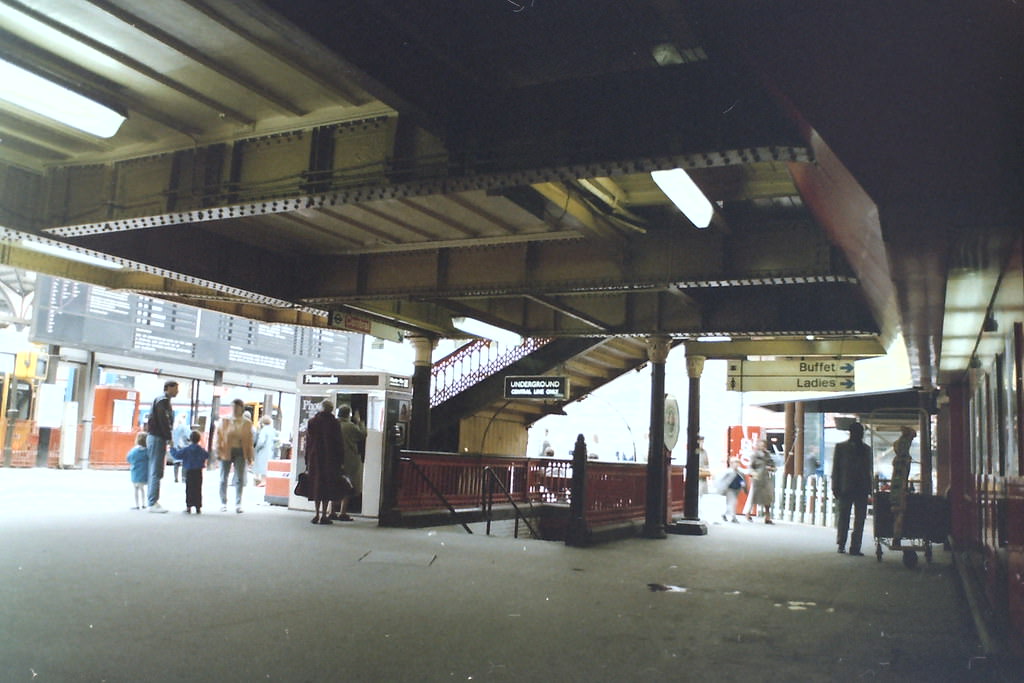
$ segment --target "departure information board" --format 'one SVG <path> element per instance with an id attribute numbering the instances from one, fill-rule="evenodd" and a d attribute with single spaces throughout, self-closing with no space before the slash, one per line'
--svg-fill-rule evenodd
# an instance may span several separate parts
<path id="1" fill-rule="evenodd" d="M 311 366 L 338 369 L 360 368 L 363 335 L 346 331 L 264 323 L 135 294 L 105 289 L 61 278 L 38 275 L 32 341 L 118 354 L 135 358 L 191 364 L 203 368 L 248 373 L 269 378 L 292 379 Z"/>

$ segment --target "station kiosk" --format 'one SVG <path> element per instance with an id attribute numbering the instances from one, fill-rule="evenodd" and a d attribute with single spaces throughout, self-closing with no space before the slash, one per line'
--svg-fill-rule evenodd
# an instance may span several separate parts
<path id="1" fill-rule="evenodd" d="M 367 432 L 365 443 L 361 505 L 348 508 L 352 513 L 375 518 L 380 515 L 384 478 L 391 469 L 387 460 L 391 446 L 396 438 L 400 441 L 408 431 L 412 395 L 410 378 L 376 371 L 356 370 L 329 371 L 325 370 L 311 370 L 299 374 L 297 385 L 298 400 L 294 432 L 296 440 L 290 463 L 289 509 L 313 511 L 313 501 L 295 495 L 293 489 L 297 475 L 306 469 L 305 450 L 307 421 L 319 411 L 323 400 L 329 399 L 335 404 L 335 416 L 340 406 L 347 405 L 364 420 Z"/>

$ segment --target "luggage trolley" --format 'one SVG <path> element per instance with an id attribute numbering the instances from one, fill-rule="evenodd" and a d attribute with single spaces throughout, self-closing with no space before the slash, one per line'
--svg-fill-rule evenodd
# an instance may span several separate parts
<path id="1" fill-rule="evenodd" d="M 914 483 L 920 484 L 920 479 L 909 478 L 901 536 L 897 544 L 894 534 L 895 519 L 896 515 L 892 507 L 892 494 L 889 488 L 889 481 L 875 474 L 873 490 L 873 523 L 876 559 L 881 562 L 884 548 L 895 551 L 901 551 L 904 566 L 913 570 L 918 564 L 918 552 L 923 552 L 928 563 L 932 561 L 932 543 L 945 543 L 949 530 L 949 503 L 944 497 L 910 492 Z M 873 411 L 866 421 L 871 430 L 872 451 L 876 453 L 875 442 L 881 425 L 908 424 L 908 410 L 882 410 Z M 923 411 L 914 411 L 912 419 L 919 419 Z M 912 462 L 919 464 L 919 459 Z"/>
<path id="2" fill-rule="evenodd" d="M 927 562 L 932 562 L 932 544 L 945 542 L 949 529 L 949 508 L 946 499 L 939 496 L 908 493 L 906 509 L 904 514 L 902 536 L 898 545 L 894 541 L 894 516 L 891 506 L 891 500 L 889 491 L 881 491 L 876 483 L 874 495 L 874 536 L 877 560 L 881 562 L 883 555 L 883 547 L 895 551 L 902 551 L 903 556 L 902 561 L 907 568 L 914 569 L 918 563 L 918 552 L 923 551 Z"/>

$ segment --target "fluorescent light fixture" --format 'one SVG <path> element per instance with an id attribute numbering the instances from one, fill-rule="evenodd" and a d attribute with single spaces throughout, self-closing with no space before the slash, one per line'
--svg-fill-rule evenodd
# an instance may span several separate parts
<path id="1" fill-rule="evenodd" d="M 731 336 L 721 335 L 709 335 L 705 336 L 698 336 L 696 339 L 697 342 L 712 343 L 716 343 L 731 342 L 732 340 Z"/>
<path id="2" fill-rule="evenodd" d="M 120 271 L 123 267 L 119 264 L 88 252 L 80 251 L 53 243 L 22 240 L 18 244 L 23 248 L 40 253 L 88 265 Z"/>
<path id="3" fill-rule="evenodd" d="M 0 59 L 0 99 L 97 137 L 108 138 L 116 134 L 126 117 L 99 103 L 38 75 L 8 62 Z"/>
<path id="4" fill-rule="evenodd" d="M 714 211 L 714 206 L 684 170 L 680 168 L 657 171 L 651 172 L 651 177 L 662 191 L 687 217 L 697 228 L 703 229 L 709 227 Z"/>
<path id="5" fill-rule="evenodd" d="M 492 340 L 509 347 L 521 345 L 523 340 L 519 334 L 503 328 L 498 327 L 476 319 L 467 317 L 452 317 L 452 323 L 455 328 L 474 336 Z"/>

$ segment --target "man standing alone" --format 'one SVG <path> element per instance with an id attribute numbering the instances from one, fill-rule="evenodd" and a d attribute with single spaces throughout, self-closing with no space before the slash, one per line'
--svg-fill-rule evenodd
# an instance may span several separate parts
<path id="1" fill-rule="evenodd" d="M 850 438 L 836 445 L 832 465 L 832 490 L 837 502 L 838 512 L 838 524 L 837 535 L 838 553 L 846 553 L 846 543 L 849 530 L 851 507 L 854 511 L 854 521 L 849 554 L 853 556 L 864 555 L 860 551 L 866 514 L 867 501 L 872 485 L 873 459 L 872 452 L 869 446 L 863 442 L 864 427 L 858 422 L 854 422 L 849 426 Z"/>
<path id="2" fill-rule="evenodd" d="M 149 460 L 148 499 L 150 513 L 167 513 L 166 509 L 159 505 L 160 481 L 163 476 L 168 443 L 171 441 L 174 416 L 170 400 L 178 394 L 178 383 L 172 380 L 164 382 L 164 392 L 153 401 L 147 423 L 147 437 L 146 442 Z"/>

